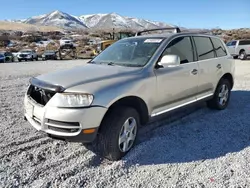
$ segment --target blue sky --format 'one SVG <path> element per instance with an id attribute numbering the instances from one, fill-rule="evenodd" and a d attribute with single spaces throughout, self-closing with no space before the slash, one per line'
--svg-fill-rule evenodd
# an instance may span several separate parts
<path id="1" fill-rule="evenodd" d="M 210 28 L 219 27 L 227 29 L 245 27 L 250 27 L 250 0 L 100 0 L 98 3 L 98 0 L 8 0 L 1 0 L 1 7 L 11 7 L 7 8 L 1 9 L 0 14 L 0 20 L 9 19 L 14 19 L 27 18 L 36 15 L 44 14 L 56 10 L 60 10 L 74 15 L 78 15 L 98 13 L 106 13 L 115 12 L 121 15 L 148 19 L 156 21 L 161 21 L 190 28 Z"/>

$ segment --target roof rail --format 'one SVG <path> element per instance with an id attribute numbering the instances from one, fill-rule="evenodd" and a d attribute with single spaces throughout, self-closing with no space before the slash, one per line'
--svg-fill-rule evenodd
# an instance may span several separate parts
<path id="1" fill-rule="evenodd" d="M 179 27 L 166 27 L 164 28 L 160 28 L 150 29 L 144 30 L 137 32 L 135 36 L 139 36 L 143 33 L 152 31 L 167 30 L 171 30 L 169 31 L 173 30 L 173 33 L 180 33 L 181 31 Z"/>
<path id="2" fill-rule="evenodd" d="M 183 33 L 189 33 L 202 34 L 208 34 L 213 35 L 213 33 L 212 32 L 208 30 L 209 31 L 201 31 L 203 30 L 199 31 L 192 31 L 191 29 L 191 31 L 187 29 L 185 30 L 180 31 Z"/>

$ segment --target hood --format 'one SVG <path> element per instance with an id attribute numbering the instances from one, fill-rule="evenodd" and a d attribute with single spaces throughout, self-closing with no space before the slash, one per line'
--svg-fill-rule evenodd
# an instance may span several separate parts
<path id="1" fill-rule="evenodd" d="M 30 55 L 32 53 L 30 52 L 19 52 L 19 54 Z"/>
<path id="2" fill-rule="evenodd" d="M 142 68 L 129 67 L 115 66 L 104 65 L 86 64 L 86 65 L 75 67 L 75 68 L 63 71 L 57 71 L 52 73 L 41 75 L 37 77 L 36 78 L 41 81 L 43 81 L 50 84 L 57 85 L 64 87 L 66 89 L 80 85 L 85 84 L 91 84 L 93 83 L 106 81 L 114 79 L 120 79 L 118 78 L 125 79 L 123 78 L 132 74 L 136 74 L 140 72 Z"/>

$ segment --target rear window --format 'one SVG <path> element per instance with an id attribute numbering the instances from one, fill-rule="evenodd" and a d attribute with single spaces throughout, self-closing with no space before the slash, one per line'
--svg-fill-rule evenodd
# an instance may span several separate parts
<path id="1" fill-rule="evenodd" d="M 214 46 L 215 54 L 216 52 L 217 57 L 222 57 L 227 55 L 226 49 L 225 48 L 223 44 L 220 39 L 215 38 L 211 38 L 212 42 Z"/>
<path id="2" fill-rule="evenodd" d="M 238 41 L 231 41 L 227 43 L 227 46 L 235 46 L 237 42 Z"/>
<path id="3" fill-rule="evenodd" d="M 194 37 L 194 41 L 196 46 L 198 56 L 198 60 L 204 60 L 208 59 L 215 58 L 215 54 L 214 51 L 213 46 L 209 37 Z"/>
<path id="4" fill-rule="evenodd" d="M 250 45 L 250 40 L 243 40 L 239 42 L 239 45 Z"/>

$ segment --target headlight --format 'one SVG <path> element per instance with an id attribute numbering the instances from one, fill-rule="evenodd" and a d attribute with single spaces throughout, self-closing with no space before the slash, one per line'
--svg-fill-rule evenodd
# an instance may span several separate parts
<path id="1" fill-rule="evenodd" d="M 45 57 L 44 53 L 42 56 L 43 57 Z"/>
<path id="2" fill-rule="evenodd" d="M 93 95 L 87 94 L 83 94 L 65 93 L 58 93 L 49 101 L 50 105 L 58 107 L 86 107 L 91 105 L 93 101 L 94 98 Z"/>

